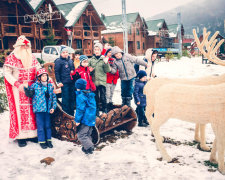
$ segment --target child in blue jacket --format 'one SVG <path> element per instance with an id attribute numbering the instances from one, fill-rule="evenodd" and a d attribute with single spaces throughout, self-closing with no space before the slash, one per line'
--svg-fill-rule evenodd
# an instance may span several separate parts
<path id="1" fill-rule="evenodd" d="M 51 140 L 51 125 L 50 114 L 52 114 L 56 108 L 57 105 L 56 96 L 53 91 L 54 89 L 53 85 L 50 83 L 48 83 L 48 75 L 46 70 L 45 69 L 41 69 L 37 71 L 37 81 L 31 85 L 30 90 L 34 92 L 32 99 L 33 109 L 34 114 L 35 112 L 37 126 L 38 140 L 40 144 L 41 148 L 46 149 L 47 147 L 52 148 L 53 148 L 53 146 Z"/>
<path id="2" fill-rule="evenodd" d="M 76 95 L 76 102 L 77 106 L 76 107 L 75 121 L 77 128 L 78 126 L 78 131 L 77 136 L 82 145 L 82 151 L 86 154 L 92 154 L 94 149 L 94 145 L 92 142 L 91 133 L 92 135 L 93 126 L 95 126 L 96 114 L 96 106 L 95 95 L 92 91 L 86 90 L 87 81 L 83 79 L 78 79 L 75 84 L 76 90 L 77 88 Z"/>
<path id="3" fill-rule="evenodd" d="M 147 74 L 144 70 L 140 70 L 137 74 L 137 79 L 135 79 L 134 94 L 133 92 L 135 103 L 137 106 L 136 111 L 138 118 L 138 126 L 143 127 L 145 127 L 149 125 L 148 121 L 147 120 L 145 115 L 146 101 L 146 95 L 143 94 L 143 90 L 146 83 L 147 78 Z"/>

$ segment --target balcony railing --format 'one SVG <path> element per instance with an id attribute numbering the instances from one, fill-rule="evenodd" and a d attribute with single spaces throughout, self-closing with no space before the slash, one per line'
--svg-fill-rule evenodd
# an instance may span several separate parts
<path id="1" fill-rule="evenodd" d="M 73 33 L 73 39 L 83 39 L 81 38 L 86 39 L 99 39 L 100 37 L 100 32 L 96 30 L 88 30 L 78 29 L 74 28 Z"/>
<path id="2" fill-rule="evenodd" d="M 23 25 L 17 24 L 19 25 L 5 24 L 1 23 L 1 27 L 0 34 L 2 36 L 16 36 L 25 35 L 27 37 L 33 37 L 42 39 L 46 39 L 49 32 L 48 33 L 48 29 L 38 28 L 34 25 L 29 26 L 27 25 Z M 53 34 L 55 35 L 55 39 L 62 39 L 62 31 L 53 29 Z"/>

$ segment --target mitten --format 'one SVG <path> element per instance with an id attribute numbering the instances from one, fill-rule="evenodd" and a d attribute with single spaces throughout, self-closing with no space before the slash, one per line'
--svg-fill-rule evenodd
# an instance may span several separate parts
<path id="1" fill-rule="evenodd" d="M 33 97 L 35 93 L 35 91 L 30 89 L 29 85 L 28 87 L 24 87 L 25 95 L 28 97 L 33 98 Z"/>

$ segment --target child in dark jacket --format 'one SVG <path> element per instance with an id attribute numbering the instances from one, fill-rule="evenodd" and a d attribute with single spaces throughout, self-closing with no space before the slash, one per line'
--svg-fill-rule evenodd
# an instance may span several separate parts
<path id="1" fill-rule="evenodd" d="M 92 91 L 86 90 L 87 81 L 83 79 L 78 79 L 75 84 L 77 90 L 76 93 L 76 101 L 77 105 L 76 108 L 75 121 L 77 128 L 78 126 L 78 131 L 77 136 L 82 145 L 82 151 L 86 154 L 92 154 L 94 149 L 94 147 L 91 136 L 94 125 L 95 127 L 96 113 L 96 108 L 95 95 Z"/>
<path id="2" fill-rule="evenodd" d="M 85 79 L 87 82 L 86 90 L 88 90 L 95 91 L 96 89 L 95 85 L 92 80 L 92 78 L 90 74 L 90 71 L 88 65 L 88 57 L 86 55 L 82 55 L 79 57 L 80 65 L 76 70 L 75 68 L 75 71 L 70 75 L 72 75 L 72 79 L 75 81 L 80 78 Z"/>
<path id="3" fill-rule="evenodd" d="M 146 95 L 143 94 L 143 90 L 146 83 L 147 78 L 147 74 L 144 70 L 140 70 L 137 75 L 137 79 L 135 79 L 134 94 L 133 92 L 135 103 L 137 106 L 136 111 L 138 118 L 138 126 L 143 127 L 145 127 L 149 125 L 148 121 L 147 120 L 145 115 L 146 101 Z"/>
<path id="4" fill-rule="evenodd" d="M 30 90 L 35 92 L 32 98 L 33 110 L 34 114 L 35 112 L 37 126 L 38 140 L 40 144 L 41 148 L 46 149 L 47 147 L 52 148 L 53 146 L 51 142 L 51 125 L 50 114 L 52 114 L 56 108 L 57 104 L 56 100 L 56 96 L 53 92 L 54 88 L 52 84 L 48 82 L 48 75 L 46 70 L 45 69 L 41 69 L 37 71 L 37 81 L 31 85 Z"/>
<path id="5" fill-rule="evenodd" d="M 72 82 L 71 77 L 70 75 L 73 70 L 74 72 L 74 66 L 73 62 L 69 57 L 69 53 L 68 55 L 69 49 L 67 48 L 63 48 L 61 51 L 60 58 L 56 59 L 55 62 L 55 75 L 58 87 L 61 87 L 62 93 L 62 109 L 68 114 L 72 116 L 74 115 L 74 109 L 75 95 L 74 91 L 75 91 L 74 87 L 74 83 Z"/>

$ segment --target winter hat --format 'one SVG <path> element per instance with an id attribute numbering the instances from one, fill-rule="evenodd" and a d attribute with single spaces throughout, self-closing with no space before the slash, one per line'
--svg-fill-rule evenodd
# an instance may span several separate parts
<path id="1" fill-rule="evenodd" d="M 19 36 L 16 42 L 13 46 L 15 48 L 19 46 L 25 45 L 29 45 L 27 46 L 31 47 L 31 44 L 29 40 L 23 35 L 22 35 L 20 36 Z"/>
<path id="2" fill-rule="evenodd" d="M 80 63 L 81 64 L 84 60 L 88 60 L 88 57 L 86 55 L 82 55 L 79 57 Z"/>
<path id="3" fill-rule="evenodd" d="M 61 46 L 61 49 L 60 54 L 66 51 L 69 53 L 69 48 L 65 46 Z"/>
<path id="4" fill-rule="evenodd" d="M 85 90 L 86 89 L 87 81 L 84 79 L 81 78 L 77 80 L 75 84 L 76 89 Z"/>
<path id="5" fill-rule="evenodd" d="M 145 76 L 147 76 L 147 74 L 144 70 L 140 70 L 139 72 L 138 70 L 137 77 L 137 78 L 141 79 L 142 78 Z"/>
<path id="6" fill-rule="evenodd" d="M 38 70 L 37 73 L 37 77 L 41 76 L 43 74 L 48 74 L 46 70 L 47 69 L 42 68 Z"/>
<path id="7" fill-rule="evenodd" d="M 102 53 L 103 47 L 104 46 L 100 43 L 96 43 L 94 46 L 94 48 L 97 47 L 99 48 Z"/>
<path id="8" fill-rule="evenodd" d="M 113 50 L 110 48 L 108 49 L 107 49 L 104 55 L 104 56 L 108 56 L 106 55 L 111 51 Z"/>
<path id="9" fill-rule="evenodd" d="M 68 53 L 71 54 L 75 53 L 75 50 L 73 48 L 69 47 L 68 48 Z"/>

